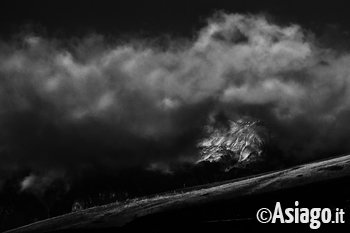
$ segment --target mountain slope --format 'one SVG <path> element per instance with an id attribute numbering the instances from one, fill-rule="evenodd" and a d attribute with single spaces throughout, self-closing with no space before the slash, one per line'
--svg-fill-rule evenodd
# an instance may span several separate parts
<path id="1" fill-rule="evenodd" d="M 303 199 L 313 201 L 320 199 L 324 205 L 329 200 L 338 201 L 332 197 L 336 194 L 339 200 L 343 197 L 341 192 L 345 192 L 344 185 L 349 185 L 350 169 L 350 155 L 311 163 L 287 169 L 235 180 L 200 186 L 171 193 L 165 193 L 154 196 L 131 200 L 127 202 L 96 207 L 42 221 L 6 232 L 44 232 L 95 229 L 99 232 L 103 229 L 111 229 L 125 227 L 148 225 L 157 221 L 183 226 L 188 219 L 188 214 L 190 214 L 191 223 L 200 225 L 214 220 L 218 218 L 222 220 L 224 213 L 236 217 L 247 212 L 250 220 L 255 224 L 254 215 L 256 210 L 267 205 L 272 201 L 281 200 L 291 201 Z M 321 190 L 323 195 L 315 195 Z M 270 202 L 265 201 L 267 196 Z M 216 211 L 208 211 L 214 208 Z M 347 198 L 349 193 L 344 194 Z M 173 218 L 175 212 L 177 217 Z"/>

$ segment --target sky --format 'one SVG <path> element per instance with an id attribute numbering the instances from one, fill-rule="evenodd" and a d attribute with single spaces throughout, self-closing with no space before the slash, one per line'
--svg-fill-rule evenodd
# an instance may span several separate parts
<path id="1" fill-rule="evenodd" d="M 305 25 L 322 31 L 322 27 L 329 25 L 338 26 L 349 29 L 350 25 L 345 1 L 279 1 L 275 0 L 261 1 L 244 0 L 220 1 L 201 1 L 201 3 L 194 1 L 108 1 L 104 0 L 98 1 L 84 1 L 80 0 L 74 1 L 21 1 L 15 0 L 13 1 L 3 1 L 1 9 L 1 29 L 4 33 L 15 32 L 26 24 L 33 24 L 44 29 L 50 33 L 67 35 L 84 33 L 95 31 L 100 33 L 116 35 L 122 33 L 133 33 L 160 34 L 167 33 L 184 36 L 192 36 L 198 29 L 206 24 L 206 19 L 218 11 L 249 13 L 267 13 L 277 20 L 289 23 L 290 21 Z"/>
<path id="2" fill-rule="evenodd" d="M 265 121 L 283 139 L 278 142 L 289 158 L 301 152 L 300 159 L 314 158 L 316 151 L 324 155 L 339 147 L 334 141 L 329 148 L 320 148 L 321 142 L 343 139 L 342 133 L 319 139 L 320 135 L 326 135 L 332 123 L 345 114 L 347 79 L 348 39 L 350 27 L 346 8 L 342 2 L 295 1 L 291 2 L 271 1 L 249 1 L 207 1 L 200 4 L 194 2 L 136 1 L 35 1 L 31 2 L 9 1 L 1 6 L 0 19 L 1 57 L 2 133 L 4 160 L 10 163 L 9 169 L 19 166 L 58 167 L 75 168 L 78 161 L 87 159 L 88 164 L 80 163 L 83 167 L 95 162 L 119 167 L 149 163 L 165 157 L 165 161 L 175 159 L 191 160 L 195 144 L 209 116 L 221 111 L 228 115 L 249 115 Z M 311 136 L 294 129 L 296 125 L 304 125 Z M 313 138 L 307 147 L 303 143 L 305 136 Z M 105 154 L 105 159 L 97 159 L 95 154 Z M 336 153 L 344 153 L 347 149 L 341 149 Z"/>
<path id="3" fill-rule="evenodd" d="M 328 73 L 337 73 L 347 56 L 350 21 L 344 2 L 290 1 L 207 1 L 200 3 L 185 1 L 126 1 L 41 1 L 23 2 L 14 0 L 2 3 L 0 21 L 3 108 L 4 115 L 2 122 L 7 130 L 4 137 L 7 144 L 20 143 L 27 150 L 27 146 L 36 151 L 33 141 L 45 145 L 55 154 L 61 146 L 55 145 L 58 140 L 76 154 L 84 154 L 86 149 L 78 149 L 71 145 L 66 145 L 66 138 L 73 137 L 81 143 L 103 137 L 97 135 L 104 134 L 103 126 L 113 132 L 106 132 L 108 140 L 102 140 L 101 144 L 108 144 L 106 155 L 125 148 L 113 148 L 116 140 L 125 146 L 136 130 L 148 140 L 140 139 L 140 147 L 155 144 L 168 145 L 155 153 L 149 148 L 151 154 L 170 154 L 182 145 L 186 148 L 184 154 L 192 152 L 191 146 L 198 136 L 201 127 L 215 108 L 232 100 L 244 103 L 243 107 L 232 102 L 225 109 L 234 108 L 230 113 L 243 111 L 236 108 L 250 108 L 256 104 L 269 104 L 285 93 L 286 102 L 305 94 L 299 79 L 287 84 L 284 72 L 293 77 L 309 75 L 315 77 L 314 82 L 323 87 L 326 78 L 319 78 L 320 64 L 329 64 Z M 260 90 L 256 87 L 235 86 L 225 89 L 227 73 L 237 78 L 237 83 L 259 83 L 258 76 L 274 75 L 281 78 L 272 79 Z M 248 65 L 241 62 L 240 57 L 253 57 L 255 53 L 268 56 L 270 60 L 250 60 Z M 247 47 L 240 46 L 234 27 L 238 27 L 243 39 L 248 39 Z M 322 96 L 334 97 L 339 90 L 320 90 Z M 120 100 L 120 106 L 127 108 L 125 116 L 118 115 L 116 99 Z M 97 117 L 95 111 L 105 111 L 95 123 L 84 116 Z M 43 128 L 38 135 L 44 139 L 37 140 L 32 135 L 35 128 Z M 109 126 L 117 116 L 120 122 L 115 131 Z M 310 116 L 321 109 L 310 107 L 305 115 Z M 319 100 L 322 106 L 336 105 L 330 100 Z M 23 116 L 18 113 L 26 104 L 29 109 Z M 275 93 L 265 97 L 268 88 L 276 88 Z M 261 35 L 262 44 L 255 45 L 250 42 L 259 39 Z M 67 120 L 65 114 L 76 117 L 77 121 Z M 308 94 L 317 96 L 316 92 L 307 87 Z M 88 139 L 74 134 L 82 131 Z M 51 138 L 56 143 L 40 143 Z M 302 111 L 299 105 L 291 112 Z M 98 146 L 87 151 L 100 150 Z M 135 97 L 134 92 L 139 92 L 140 97 Z M 161 140 L 174 142 L 169 145 Z M 241 74 L 251 70 L 253 74 Z M 66 132 L 73 127 L 77 131 Z M 122 89 L 128 94 L 120 95 Z M 46 138 L 46 133 L 55 135 Z M 260 24 L 267 26 L 260 30 Z M 246 25 L 254 25 L 250 30 Z M 122 61 L 130 61 L 126 66 Z M 139 106 L 149 106 L 146 110 Z M 65 123 L 60 122 L 64 117 Z"/>

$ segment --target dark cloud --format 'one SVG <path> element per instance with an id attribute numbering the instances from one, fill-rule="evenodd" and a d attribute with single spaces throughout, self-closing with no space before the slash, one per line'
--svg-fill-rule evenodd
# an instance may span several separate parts
<path id="1" fill-rule="evenodd" d="M 72 42 L 49 39 L 33 35 L 27 35 L 19 42 L 0 42 L 0 126 L 1 172 L 7 172 L 23 167 L 45 172 L 55 171 L 77 173 L 83 169 L 97 168 L 115 172 L 122 168 L 141 166 L 148 167 L 155 163 L 163 164 L 179 161 L 193 161 L 199 158 L 195 146 L 210 115 L 222 112 L 229 118 L 249 116 L 263 121 L 275 137 L 274 143 L 283 152 L 281 156 L 297 161 L 301 161 L 349 152 L 348 134 L 349 94 L 349 55 L 345 52 L 340 52 L 318 46 L 307 31 L 297 25 L 281 26 L 271 23 L 260 15 L 222 14 L 209 20 L 208 25 L 199 32 L 196 38 L 168 48 L 160 47 L 143 42 L 108 43 L 100 36 L 93 36 Z"/>

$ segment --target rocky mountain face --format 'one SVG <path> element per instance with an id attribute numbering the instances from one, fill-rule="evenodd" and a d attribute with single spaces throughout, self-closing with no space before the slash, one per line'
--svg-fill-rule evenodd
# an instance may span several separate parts
<path id="1" fill-rule="evenodd" d="M 267 129 L 263 126 L 261 122 L 252 120 L 241 120 L 234 121 L 229 121 L 228 124 L 222 125 L 213 124 L 206 127 L 206 136 L 197 145 L 200 150 L 201 156 L 197 163 L 207 162 L 214 163 L 221 163 L 226 171 L 231 169 L 236 166 L 243 166 L 254 161 L 263 159 L 264 147 L 268 142 L 269 136 Z"/>

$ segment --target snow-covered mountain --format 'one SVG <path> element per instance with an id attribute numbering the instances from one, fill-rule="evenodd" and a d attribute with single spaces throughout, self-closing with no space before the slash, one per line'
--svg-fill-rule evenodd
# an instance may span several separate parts
<path id="1" fill-rule="evenodd" d="M 247 120 L 242 120 L 231 121 L 227 124 L 218 126 L 217 124 L 208 125 L 206 128 L 206 135 L 197 145 L 200 150 L 201 157 L 196 163 L 205 162 L 218 162 L 225 165 L 225 169 L 229 169 L 234 165 L 238 163 L 244 163 L 258 159 L 263 155 L 263 148 L 268 139 L 268 131 L 259 121 Z"/>

